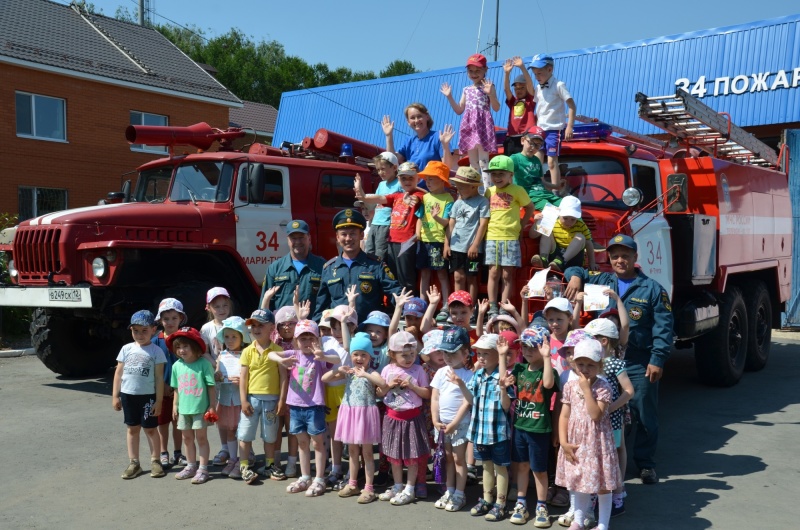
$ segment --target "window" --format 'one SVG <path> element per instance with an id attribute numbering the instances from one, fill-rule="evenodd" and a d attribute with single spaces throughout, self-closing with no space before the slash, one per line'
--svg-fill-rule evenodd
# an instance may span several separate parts
<path id="1" fill-rule="evenodd" d="M 130 124 L 133 125 L 160 126 L 168 126 L 168 117 L 160 115 L 136 111 L 130 111 Z M 131 144 L 130 148 L 133 151 L 159 153 L 159 154 L 168 153 L 168 148 L 165 146 L 150 146 L 143 144 Z"/>
<path id="2" fill-rule="evenodd" d="M 249 204 L 257 204 L 281 206 L 284 204 L 284 177 L 282 172 L 276 169 L 264 168 L 264 180 L 265 184 L 263 196 L 260 198 L 250 198 Z M 253 164 L 241 164 L 239 174 L 239 200 L 243 202 L 248 202 L 249 190 L 248 192 L 249 178 L 249 171 L 253 170 Z"/>
<path id="3" fill-rule="evenodd" d="M 633 187 L 637 188 L 642 191 L 642 201 L 639 207 L 643 207 L 649 204 L 657 198 L 656 172 L 654 167 L 635 164 L 632 164 L 632 177 Z M 646 211 L 656 211 L 655 205 L 650 208 Z"/>
<path id="4" fill-rule="evenodd" d="M 579 198 L 583 205 L 592 205 L 610 208 L 621 209 L 627 208 L 620 198 L 625 189 L 625 170 L 622 164 L 616 159 L 608 157 L 585 155 L 578 156 L 566 155 L 559 157 L 559 166 L 562 176 L 567 182 L 571 194 Z M 550 180 L 549 171 L 543 176 L 543 180 Z"/>
<path id="5" fill-rule="evenodd" d="M 176 202 L 186 200 L 212 202 L 225 202 L 229 199 L 234 167 L 228 163 L 209 161 L 201 161 L 190 164 L 185 164 L 178 167 L 170 194 L 170 200 Z"/>
<path id="6" fill-rule="evenodd" d="M 30 187 L 25 187 L 21 186 L 18 190 L 18 202 L 19 222 L 39 216 L 67 209 L 67 190 L 61 189 Z"/>
<path id="7" fill-rule="evenodd" d="M 20 92 L 16 92 L 15 96 L 16 114 L 16 128 L 17 136 L 24 137 L 58 141 L 66 141 L 66 101 L 63 99 Z"/>
<path id="8" fill-rule="evenodd" d="M 328 174 L 323 176 L 320 199 L 320 206 L 339 209 L 344 208 L 352 208 L 354 203 L 354 177 L 351 175 L 347 176 L 341 175 L 332 175 Z"/>

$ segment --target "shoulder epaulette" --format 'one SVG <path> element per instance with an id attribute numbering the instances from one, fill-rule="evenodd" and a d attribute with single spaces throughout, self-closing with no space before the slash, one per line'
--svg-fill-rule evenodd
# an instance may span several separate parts
<path id="1" fill-rule="evenodd" d="M 323 264 L 323 269 L 325 269 L 335 261 L 338 257 L 339 256 L 332 258 Z"/>

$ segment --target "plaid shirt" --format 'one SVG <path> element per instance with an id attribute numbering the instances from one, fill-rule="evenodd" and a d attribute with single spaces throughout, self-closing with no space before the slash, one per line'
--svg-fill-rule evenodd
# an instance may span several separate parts
<path id="1" fill-rule="evenodd" d="M 490 375 L 482 367 L 467 384 L 467 388 L 473 396 L 472 416 L 467 438 L 477 445 L 492 445 L 509 440 L 509 425 L 506 413 L 502 408 L 501 395 L 502 389 L 499 384 L 499 373 L 497 367 Z"/>

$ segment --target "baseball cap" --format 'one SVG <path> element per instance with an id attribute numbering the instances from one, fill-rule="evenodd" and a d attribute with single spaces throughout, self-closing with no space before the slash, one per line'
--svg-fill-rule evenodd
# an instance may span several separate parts
<path id="1" fill-rule="evenodd" d="M 222 327 L 218 332 L 216 336 L 217 340 L 222 344 L 224 344 L 224 333 L 225 329 L 231 329 L 238 332 L 242 335 L 242 339 L 243 343 L 250 343 L 251 341 L 250 335 L 245 320 L 238 316 L 234 316 L 226 318 L 222 322 Z"/>
<path id="2" fill-rule="evenodd" d="M 616 339 L 619 339 L 619 331 L 614 323 L 610 320 L 606 318 L 598 318 L 591 321 L 583 328 L 587 333 L 595 337 L 599 336 Z"/>
<path id="3" fill-rule="evenodd" d="M 422 318 L 427 308 L 427 303 L 422 299 L 417 297 L 413 297 L 407 302 L 403 306 L 402 316 L 410 315 Z"/>
<path id="4" fill-rule="evenodd" d="M 511 86 L 519 84 L 525 85 L 526 81 L 525 76 L 520 74 L 514 80 Z"/>
<path id="5" fill-rule="evenodd" d="M 520 347 L 518 342 L 518 338 L 519 338 L 518 334 L 512 331 L 503 331 L 499 333 L 499 337 L 503 338 L 507 341 L 510 350 L 520 351 Z"/>
<path id="6" fill-rule="evenodd" d="M 452 353 L 457 351 L 465 346 L 470 346 L 470 341 L 469 336 L 466 330 L 460 327 L 451 327 L 443 331 L 443 332 L 438 349 Z"/>
<path id="7" fill-rule="evenodd" d="M 166 342 L 168 350 L 172 351 L 174 350 L 173 345 L 174 340 L 180 337 L 183 337 L 196 343 L 199 347 L 202 353 L 205 353 L 206 349 L 206 344 L 199 332 L 195 328 L 189 327 L 184 327 L 166 337 Z"/>
<path id="8" fill-rule="evenodd" d="M 386 151 L 379 154 L 375 159 L 380 159 L 385 161 L 396 167 L 398 164 L 398 160 L 395 154 L 391 152 Z"/>
<path id="9" fill-rule="evenodd" d="M 277 310 L 274 314 L 276 324 L 293 321 L 298 322 L 298 317 L 295 310 L 293 306 L 283 306 Z"/>
<path id="10" fill-rule="evenodd" d="M 543 311 L 540 310 L 535 312 L 533 316 L 532 320 L 528 327 L 530 328 L 538 326 L 542 327 L 547 329 L 549 325 L 546 319 L 544 318 Z"/>
<path id="11" fill-rule="evenodd" d="M 174 298 L 164 298 L 159 304 L 158 311 L 155 317 L 155 321 L 159 323 L 162 313 L 172 310 L 177 312 L 182 315 L 182 319 L 180 323 L 181 326 L 186 323 L 187 316 L 184 310 L 183 304 L 178 300 Z"/>
<path id="12" fill-rule="evenodd" d="M 309 234 L 310 230 L 308 225 L 305 221 L 301 220 L 293 220 L 288 223 L 286 231 L 287 235 L 290 235 L 294 233 L 298 233 Z"/>
<path id="13" fill-rule="evenodd" d="M 373 355 L 374 351 L 372 343 L 369 334 L 362 332 L 358 332 L 351 338 L 350 345 L 350 352 L 358 350 L 367 352 L 371 356 Z"/>
<path id="14" fill-rule="evenodd" d="M 488 349 L 497 350 L 497 341 L 499 337 L 499 334 L 488 333 L 480 336 L 473 346 L 473 349 Z"/>
<path id="15" fill-rule="evenodd" d="M 573 311 L 573 306 L 567 298 L 561 297 L 556 297 L 547 302 L 544 309 L 544 314 L 549 309 L 555 309 L 559 311 L 566 312 L 571 314 Z"/>
<path id="16" fill-rule="evenodd" d="M 635 252 L 639 250 L 637 244 L 633 238 L 627 235 L 623 234 L 617 234 L 610 239 L 609 243 L 607 248 L 609 249 L 613 246 L 620 246 L 627 247 L 635 251 Z"/>
<path id="17" fill-rule="evenodd" d="M 369 324 L 378 325 L 384 327 L 390 327 L 391 321 L 390 317 L 386 313 L 379 311 L 372 311 L 367 315 L 367 319 L 361 323 L 362 330 L 365 325 Z"/>
<path id="18" fill-rule="evenodd" d="M 417 174 L 421 177 L 435 177 L 440 179 L 447 185 L 449 185 L 449 179 L 450 169 L 448 165 L 440 161 L 433 160 L 428 162 L 423 170 Z"/>
<path id="19" fill-rule="evenodd" d="M 545 327 L 536 326 L 534 327 L 529 327 L 522 331 L 517 341 L 522 344 L 529 347 L 534 347 L 541 346 L 543 343 L 545 338 L 550 338 L 550 331 Z"/>
<path id="20" fill-rule="evenodd" d="M 229 292 L 223 287 L 215 287 L 207 291 L 206 299 L 206 303 L 209 304 L 217 297 L 222 296 L 229 298 L 231 298 Z"/>
<path id="21" fill-rule="evenodd" d="M 330 316 L 330 319 L 338 320 L 341 324 L 346 320 L 347 323 L 356 326 L 358 325 L 358 319 L 355 311 L 347 317 L 344 316 L 349 312 L 350 309 L 348 305 L 337 305 L 333 310 Z"/>
<path id="22" fill-rule="evenodd" d="M 448 298 L 448 307 L 454 303 L 459 303 L 463 304 L 468 307 L 473 307 L 473 302 L 472 298 L 467 291 L 459 290 L 452 292 Z"/>
<path id="23" fill-rule="evenodd" d="M 310 320 L 302 320 L 297 323 L 294 334 L 295 339 L 304 333 L 311 333 L 316 337 L 320 337 L 319 329 L 318 325 L 314 322 Z"/>
<path id="24" fill-rule="evenodd" d="M 574 347 L 580 342 L 584 340 L 594 338 L 582 329 L 577 329 L 569 332 L 566 339 L 562 345 L 562 348 L 570 347 Z"/>
<path id="25" fill-rule="evenodd" d="M 258 309 L 253 311 L 250 317 L 245 322 L 247 326 L 251 325 L 256 322 L 263 324 L 274 324 L 276 320 L 274 314 L 268 309 Z"/>
<path id="26" fill-rule="evenodd" d="M 515 169 L 514 162 L 510 157 L 503 155 L 497 155 L 490 160 L 486 172 L 501 171 L 508 171 L 513 173 Z"/>
<path id="27" fill-rule="evenodd" d="M 539 138 L 540 140 L 544 140 L 544 131 L 541 127 L 534 125 L 527 130 L 525 134 L 528 138 Z"/>
<path id="28" fill-rule="evenodd" d="M 559 212 L 560 216 L 568 216 L 576 218 L 580 218 L 582 214 L 581 209 L 581 202 L 576 196 L 568 195 L 562 198 L 559 208 Z"/>
<path id="29" fill-rule="evenodd" d="M 482 184 L 481 177 L 478 171 L 470 166 L 462 166 L 457 169 L 455 176 L 450 179 L 453 182 L 468 184 L 478 186 Z"/>
<path id="30" fill-rule="evenodd" d="M 406 161 L 401 164 L 398 168 L 398 176 L 403 175 L 418 175 L 419 169 L 416 163 L 410 161 Z"/>
<path id="31" fill-rule="evenodd" d="M 466 66 L 475 66 L 483 68 L 487 66 L 487 60 L 485 56 L 481 54 L 477 53 L 470 56 L 467 61 Z"/>
<path id="32" fill-rule="evenodd" d="M 513 326 L 514 330 L 518 329 L 518 322 L 510 315 L 499 314 L 490 318 L 486 324 L 486 330 L 489 330 L 494 323 L 501 321 L 506 322 Z"/>
<path id="33" fill-rule="evenodd" d="M 416 349 L 417 344 L 417 340 L 412 334 L 405 331 L 399 331 L 390 337 L 388 345 L 390 350 L 395 351 L 402 351 L 407 345 L 411 345 Z"/>
<path id="34" fill-rule="evenodd" d="M 596 339 L 590 338 L 580 341 L 574 348 L 573 359 L 576 360 L 579 358 L 588 358 L 596 362 L 600 362 L 603 356 L 602 345 Z"/>
<path id="35" fill-rule="evenodd" d="M 543 68 L 549 65 L 554 65 L 554 60 L 552 56 L 544 54 L 538 54 L 533 56 L 531 61 L 529 65 L 530 68 Z"/>
<path id="36" fill-rule="evenodd" d="M 442 337 L 445 331 L 438 329 L 433 329 L 425 334 L 422 338 L 423 343 L 423 347 L 419 354 L 422 355 L 429 355 L 432 351 L 441 350 L 440 346 Z"/>
<path id="37" fill-rule="evenodd" d="M 322 312 L 322 313 L 319 324 L 319 327 L 323 327 L 330 328 L 330 318 L 333 310 L 331 309 L 327 309 Z"/>
<path id="38" fill-rule="evenodd" d="M 141 310 L 134 313 L 131 317 L 130 324 L 128 327 L 130 329 L 133 325 L 144 326 L 151 326 L 155 325 L 155 318 L 153 314 L 148 310 Z"/>

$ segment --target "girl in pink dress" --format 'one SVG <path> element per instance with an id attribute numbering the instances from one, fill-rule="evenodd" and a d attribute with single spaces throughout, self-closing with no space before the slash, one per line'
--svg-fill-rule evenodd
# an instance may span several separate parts
<path id="1" fill-rule="evenodd" d="M 487 67 L 486 58 L 481 54 L 475 54 L 469 57 L 466 65 L 468 77 L 473 84 L 464 88 L 460 101 L 456 102 L 452 94 L 451 86 L 447 83 L 443 83 L 440 90 L 447 98 L 456 114 L 463 115 L 459 131 L 459 149 L 462 155 L 468 153 L 471 166 L 478 171 L 482 172 L 484 185 L 487 190 L 491 185 L 489 174 L 485 172 L 489 159 L 489 153 L 497 152 L 494 125 L 491 111 L 500 111 L 500 105 L 493 82 L 486 78 Z"/>
<path id="2" fill-rule="evenodd" d="M 584 339 L 574 347 L 573 361 L 579 379 L 568 381 L 561 394 L 563 403 L 559 425 L 559 436 L 561 447 L 558 457 L 556 483 L 567 488 L 574 499 L 574 516 L 569 530 L 583 530 L 586 513 L 590 512 L 591 495 L 596 493 L 601 500 L 611 500 L 610 492 L 620 486 L 621 480 L 617 455 L 608 409 L 611 402 L 612 391 L 608 381 L 597 377 L 602 369 L 603 347 L 596 339 Z M 610 502 L 599 502 L 599 530 L 607 530 L 610 513 Z"/>

